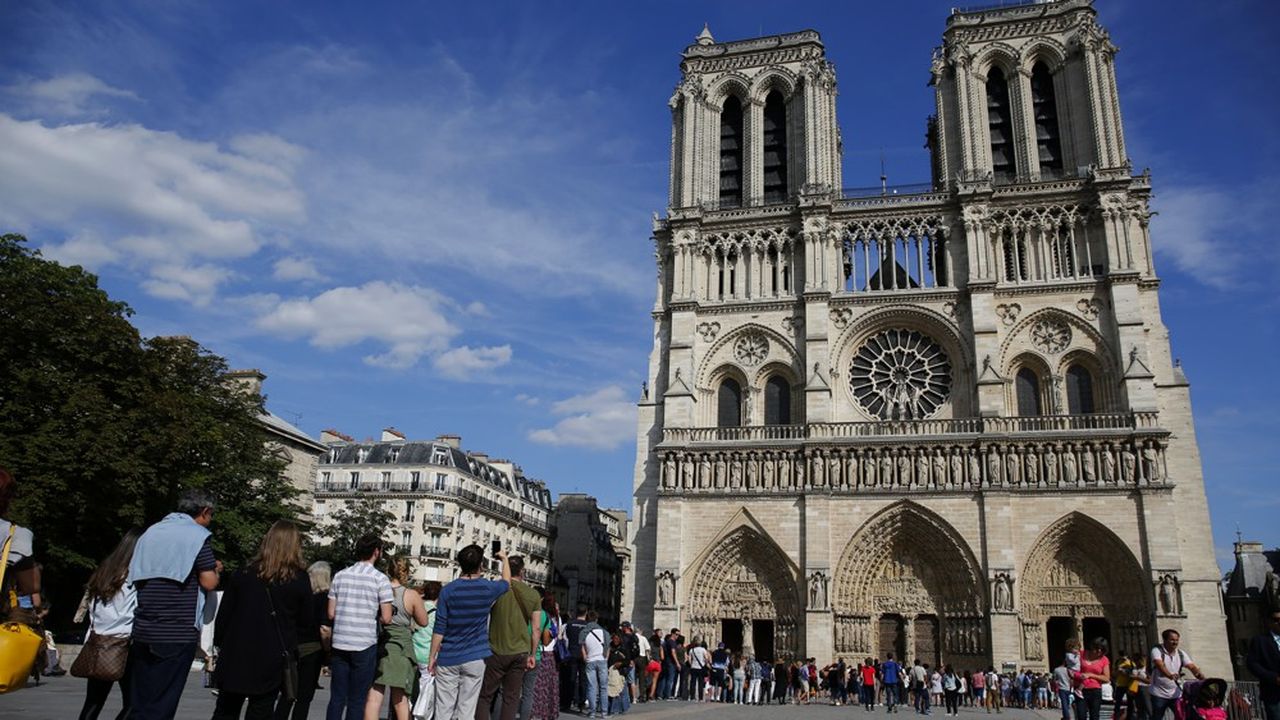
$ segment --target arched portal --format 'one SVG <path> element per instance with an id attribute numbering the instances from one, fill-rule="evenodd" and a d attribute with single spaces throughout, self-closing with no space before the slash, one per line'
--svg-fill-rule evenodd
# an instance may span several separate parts
<path id="1" fill-rule="evenodd" d="M 799 594 L 798 569 L 772 539 L 754 527 L 743 525 L 727 533 L 706 552 L 689 585 L 688 617 L 692 636 L 711 642 L 720 637 L 728 644 L 751 648 L 761 659 L 796 655 L 803 643 L 801 632 L 802 607 Z"/>
<path id="2" fill-rule="evenodd" d="M 1076 511 L 1056 521 L 1043 532 L 1028 556 L 1022 575 L 1020 594 L 1020 612 L 1023 628 L 1023 656 L 1026 661 L 1051 666 L 1060 659 L 1067 639 L 1076 638 L 1086 642 L 1100 636 L 1108 639 L 1114 653 L 1140 651 L 1149 644 L 1148 629 L 1150 584 L 1132 553 L 1112 531 L 1097 521 Z"/>
<path id="3" fill-rule="evenodd" d="M 836 653 L 883 657 L 887 651 L 899 657 L 910 656 L 934 664 L 947 661 L 965 669 L 987 664 L 987 636 L 985 586 L 975 558 L 959 534 L 941 517 L 907 500 L 888 507 L 872 518 L 855 534 L 843 552 L 836 572 L 833 599 Z"/>

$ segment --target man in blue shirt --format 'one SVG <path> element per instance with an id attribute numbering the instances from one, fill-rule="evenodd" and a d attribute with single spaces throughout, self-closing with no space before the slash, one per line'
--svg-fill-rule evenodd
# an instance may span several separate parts
<path id="1" fill-rule="evenodd" d="M 888 712 L 897 712 L 896 706 L 899 700 L 902 670 L 901 665 L 895 661 L 893 653 L 887 653 L 885 662 L 881 664 L 881 677 L 884 688 L 884 698 Z"/>
<path id="2" fill-rule="evenodd" d="M 484 562 L 483 548 L 473 544 L 462 549 L 457 556 L 461 576 L 443 587 L 437 603 L 429 670 L 436 678 L 436 719 L 441 720 L 470 720 L 474 717 L 485 669 L 485 659 L 491 654 L 488 625 L 491 608 L 495 601 L 510 588 L 511 573 L 505 552 L 500 550 L 495 556 L 502 562 L 502 579 L 495 581 L 484 578 L 480 572 Z"/>

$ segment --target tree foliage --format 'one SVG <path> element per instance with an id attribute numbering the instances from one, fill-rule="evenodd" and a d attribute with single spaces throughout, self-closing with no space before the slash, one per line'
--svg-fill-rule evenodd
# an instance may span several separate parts
<path id="1" fill-rule="evenodd" d="M 386 509 L 385 503 L 371 498 L 364 498 L 357 502 L 348 504 L 333 514 L 312 531 L 311 536 L 315 541 L 308 549 L 308 557 L 313 560 L 323 560 L 330 563 L 334 572 L 353 563 L 355 559 L 355 547 L 358 540 L 366 534 L 375 534 L 383 539 L 384 551 L 389 550 L 391 546 L 386 537 L 387 530 L 395 523 L 395 515 Z"/>
<path id="2" fill-rule="evenodd" d="M 19 485 L 11 519 L 35 531 L 37 557 L 45 566 L 46 595 L 55 603 L 55 618 L 65 619 L 74 608 L 87 575 L 129 526 L 144 526 L 170 512 L 180 491 L 193 486 L 210 490 L 219 501 L 212 528 L 215 553 L 231 567 L 252 555 L 268 525 L 278 519 L 297 517 L 291 501 L 296 492 L 279 474 L 283 464 L 266 449 L 267 436 L 259 421 L 263 398 L 226 382 L 227 362 L 185 337 L 142 338 L 129 320 L 133 310 L 98 288 L 96 277 L 77 266 L 67 267 L 45 259 L 18 235 L 0 235 L 0 465 L 10 469 Z"/>

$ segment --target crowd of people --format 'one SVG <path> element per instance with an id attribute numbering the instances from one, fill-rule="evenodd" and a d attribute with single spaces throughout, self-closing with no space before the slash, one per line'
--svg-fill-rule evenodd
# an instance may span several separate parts
<path id="1" fill-rule="evenodd" d="M 1167 713 L 1204 720 L 1226 720 L 1227 683 L 1206 680 L 1171 628 L 1148 653 L 1111 655 L 1105 638 L 1095 638 L 1084 648 L 1074 639 L 1051 672 L 970 669 L 895 658 L 838 659 L 820 666 L 814 658 L 763 658 L 697 637 L 688 640 L 678 628 L 646 634 L 625 620 L 612 633 L 586 604 L 564 617 L 553 595 L 524 581 L 524 558 L 506 555 L 496 543 L 490 553 L 501 565 L 500 579 L 487 579 L 485 549 L 473 544 L 458 552 L 456 579 L 415 585 L 406 557 L 383 558 L 384 542 L 374 534 L 358 539 L 352 564 L 333 575 L 327 562 L 305 563 L 301 531 L 291 521 L 277 521 L 264 535 L 257 553 L 235 572 L 226 574 L 209 541 L 215 501 L 200 489 L 184 492 L 174 511 L 149 528 L 129 530 L 90 576 L 78 616 L 89 622 L 89 636 L 70 673 L 88 679 L 80 719 L 95 720 L 117 684 L 124 702 L 116 720 L 174 718 L 194 660 L 202 660 L 216 701 L 213 719 L 306 719 L 326 666 L 329 678 L 328 720 L 383 717 L 449 720 L 555 720 L 563 712 L 598 718 L 624 713 L 636 702 L 676 701 L 752 705 L 825 703 L 900 712 L 904 705 L 925 716 L 941 705 L 946 716 L 957 716 L 961 707 L 998 714 L 1006 708 L 1060 709 L 1064 720 L 1100 720 L 1103 703 L 1113 703 L 1115 720 L 1164 720 Z M 32 532 L 0 519 L 7 554 L 3 584 L 7 618 L 37 622 L 42 608 L 39 565 L 33 561 Z M 1248 665 L 1259 680 L 1267 720 L 1280 720 L 1280 612 L 1270 614 L 1270 630 L 1250 645 Z M 0 470 L 0 518 L 4 518 L 14 488 L 12 477 Z M 212 643 L 207 653 L 201 643 L 201 629 L 213 619 Z"/>

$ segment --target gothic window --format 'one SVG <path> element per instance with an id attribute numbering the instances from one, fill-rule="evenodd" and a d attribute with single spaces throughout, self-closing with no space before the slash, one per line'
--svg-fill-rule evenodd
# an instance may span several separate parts
<path id="1" fill-rule="evenodd" d="M 1095 412 L 1092 375 L 1088 369 L 1081 365 L 1076 364 L 1069 367 L 1066 372 L 1067 405 L 1069 414 L 1089 414 Z"/>
<path id="2" fill-rule="evenodd" d="M 1053 78 L 1044 62 L 1038 62 L 1033 66 L 1030 83 L 1040 171 L 1042 175 L 1050 175 L 1063 169 L 1060 134 Z"/>
<path id="3" fill-rule="evenodd" d="M 1028 271 L 1027 244 L 1021 236 L 1014 239 L 1006 239 L 1003 244 L 1003 255 L 1006 281 L 1026 281 L 1029 277 Z"/>
<path id="4" fill-rule="evenodd" d="M 885 420 L 918 420 L 932 415 L 948 400 L 951 380 L 951 368 L 946 354 L 936 342 L 920 332 L 906 329 L 889 329 L 871 337 L 858 349 L 851 364 L 849 387 L 859 406 L 870 415 Z"/>
<path id="5" fill-rule="evenodd" d="M 788 425 L 792 423 L 791 414 L 791 386 L 783 377 L 775 375 L 767 381 L 765 389 L 765 425 Z"/>
<path id="6" fill-rule="evenodd" d="M 1040 379 L 1035 371 L 1030 368 L 1024 367 L 1017 372 L 1015 379 L 1015 385 L 1018 415 L 1024 417 L 1042 416 L 1041 389 Z"/>
<path id="7" fill-rule="evenodd" d="M 993 174 L 997 181 L 1012 178 L 1015 172 L 1011 108 L 1007 81 L 1004 73 L 999 67 L 993 67 L 989 72 L 986 84 L 988 119 Z"/>
<path id="8" fill-rule="evenodd" d="M 737 427 L 742 425 L 742 390 L 740 384 L 732 378 L 726 378 L 720 385 L 718 393 L 718 427 Z"/>
<path id="9" fill-rule="evenodd" d="M 736 96 L 730 96 L 725 102 L 721 112 L 720 127 L 720 183 L 719 198 L 721 207 L 741 206 L 742 202 L 743 174 L 743 112 L 741 103 Z"/>
<path id="10" fill-rule="evenodd" d="M 775 90 L 767 95 L 763 116 L 763 189 L 766 204 L 784 202 L 788 195 L 787 161 L 786 113 L 785 102 L 781 93 Z"/>

